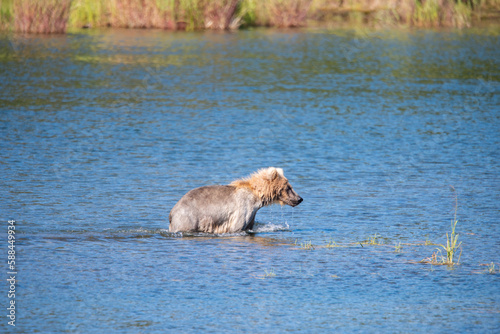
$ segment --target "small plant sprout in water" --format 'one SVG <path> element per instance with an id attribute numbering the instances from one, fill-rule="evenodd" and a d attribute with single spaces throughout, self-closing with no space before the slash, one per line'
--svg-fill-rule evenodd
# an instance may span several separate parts
<path id="1" fill-rule="evenodd" d="M 275 273 L 274 269 L 272 269 L 269 271 L 265 270 L 265 276 L 264 276 L 265 278 L 276 277 L 276 273 Z"/>
<path id="2" fill-rule="evenodd" d="M 444 258 L 444 263 L 450 265 L 459 264 L 461 255 L 461 250 L 460 245 L 461 247 L 462 242 L 458 242 L 458 237 L 459 235 L 455 233 L 456 226 L 458 222 L 456 219 L 453 223 L 453 220 L 451 226 L 452 231 L 451 232 L 451 236 L 446 233 L 447 239 L 446 246 L 444 245 L 440 245 L 446 252 L 446 258 Z M 460 247 L 460 253 L 457 262 L 454 262 L 454 259 L 457 252 Z"/>
<path id="3" fill-rule="evenodd" d="M 394 252 L 398 253 L 401 252 L 403 247 L 402 246 L 400 241 L 398 244 L 394 246 L 395 248 Z"/>
<path id="4" fill-rule="evenodd" d="M 361 244 L 374 245 L 380 245 L 383 243 L 379 242 L 379 238 L 382 236 L 376 233 L 374 235 L 369 237 L 368 240 L 364 241 L 359 244 L 363 245 Z"/>
<path id="5" fill-rule="evenodd" d="M 332 238 L 332 241 L 331 239 L 325 247 L 327 248 L 331 248 L 340 247 Z"/>
<path id="6" fill-rule="evenodd" d="M 308 241 L 310 242 L 301 243 L 300 245 L 300 249 L 309 250 L 314 250 L 315 248 L 313 244 L 312 245 L 312 241 Z"/>
<path id="7" fill-rule="evenodd" d="M 487 272 L 490 274 L 495 274 L 495 263 L 493 262 L 491 262 L 488 266 Z M 500 273 L 500 270 L 499 271 Z"/>
<path id="8" fill-rule="evenodd" d="M 484 270 L 480 271 L 475 271 L 472 273 L 481 274 L 500 274 L 500 269 L 496 270 L 496 264 L 493 262 L 489 263 L 484 263 L 479 265 L 481 266 L 485 266 L 488 267 Z"/>
<path id="9" fill-rule="evenodd" d="M 446 241 L 446 245 L 440 245 L 446 252 L 445 263 L 449 265 L 459 264 L 461 255 L 461 249 L 458 259 L 456 263 L 454 262 L 454 258 L 456 254 L 462 243 L 463 242 L 458 242 L 458 237 L 459 235 L 455 233 L 456 226 L 458 222 L 457 218 L 458 200 L 455 189 L 452 185 L 452 188 L 455 193 L 455 208 L 454 217 L 451 223 L 451 235 L 446 234 L 447 238 Z"/>
<path id="10" fill-rule="evenodd" d="M 437 249 L 430 258 L 425 259 L 420 262 L 424 263 L 437 264 L 443 265 L 447 265 L 451 266 L 460 264 L 460 259 L 462 251 L 461 246 L 462 242 L 458 242 L 458 236 L 459 236 L 456 232 L 456 226 L 458 222 L 457 218 L 458 201 L 454 186 L 451 187 L 455 194 L 455 208 L 454 217 L 451 222 L 451 234 L 446 233 L 446 245 L 440 244 L 439 246 L 443 248 L 447 255 L 442 255 L 441 249 Z M 457 252 L 460 248 L 460 252 L 458 255 L 458 259 L 456 259 Z M 439 254 L 439 260 L 438 257 L 438 252 Z"/>
<path id="11" fill-rule="evenodd" d="M 263 279 L 276 277 L 276 274 L 273 268 L 270 269 L 272 270 L 264 270 L 265 274 L 261 275 L 252 276 L 258 279 Z"/>

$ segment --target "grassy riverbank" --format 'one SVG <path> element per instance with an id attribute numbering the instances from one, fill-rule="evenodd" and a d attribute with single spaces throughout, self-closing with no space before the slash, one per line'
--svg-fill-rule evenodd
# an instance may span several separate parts
<path id="1" fill-rule="evenodd" d="M 234 29 L 251 26 L 294 27 L 317 24 L 337 25 L 347 23 L 364 24 L 376 26 L 399 25 L 423 27 L 468 27 L 481 20 L 496 19 L 500 18 L 500 0 L 347 0 L 341 1 L 335 0 L 0 0 L 0 29 L 39 33 L 64 33 L 67 28 L 90 27 L 155 28 L 178 30 L 219 29 Z"/>

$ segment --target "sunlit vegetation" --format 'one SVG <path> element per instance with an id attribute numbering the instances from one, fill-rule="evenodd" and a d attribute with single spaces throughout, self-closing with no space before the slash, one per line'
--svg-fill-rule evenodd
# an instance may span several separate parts
<path id="1" fill-rule="evenodd" d="M 277 276 L 273 268 L 269 270 L 264 270 L 264 274 L 263 275 L 259 275 L 253 276 L 254 278 L 261 279 L 272 278 Z"/>
<path id="2" fill-rule="evenodd" d="M 380 240 L 380 235 L 376 233 L 374 235 L 369 237 L 368 240 L 361 242 L 362 244 L 371 245 L 379 245 L 383 244 Z"/>
<path id="3" fill-rule="evenodd" d="M 0 29 L 34 33 L 63 33 L 68 28 L 116 27 L 127 28 L 155 28 L 175 30 L 188 30 L 211 29 L 221 30 L 255 26 L 282 27 L 298 27 L 308 25 L 366 24 L 372 26 L 397 26 L 401 25 L 423 27 L 469 27 L 474 21 L 499 19 L 500 0 L 390 0 L 386 1 L 362 0 L 339 1 L 327 0 L 144 0 L 0 0 Z"/>
<path id="4" fill-rule="evenodd" d="M 308 241 L 308 242 L 301 243 L 300 245 L 300 249 L 309 250 L 314 250 L 315 248 L 315 247 L 312 243 L 312 241 Z"/>
<path id="5" fill-rule="evenodd" d="M 272 269 L 269 271 L 265 270 L 265 277 L 268 278 L 272 277 L 276 277 L 276 273 L 275 273 L 274 269 Z"/>
<path id="6" fill-rule="evenodd" d="M 488 264 L 488 268 L 487 270 L 489 274 L 495 274 L 496 272 L 495 268 L 495 264 L 494 262 L 490 262 L 492 263 Z M 500 273 L 500 270 L 499 271 Z"/>
<path id="7" fill-rule="evenodd" d="M 403 248 L 403 245 L 402 247 L 401 242 L 398 243 L 398 244 L 394 246 L 394 251 L 397 253 L 401 252 Z"/>
<path id="8" fill-rule="evenodd" d="M 327 248 L 333 248 L 342 247 L 342 246 L 338 244 L 332 239 L 327 243 L 328 244 L 324 247 Z"/>
<path id="9" fill-rule="evenodd" d="M 433 253 L 431 257 L 420 261 L 424 263 L 429 263 L 435 265 L 447 265 L 451 266 L 460 264 L 460 259 L 462 251 L 461 246 L 462 242 L 457 240 L 459 236 L 456 232 L 456 227 L 458 222 L 457 218 L 458 202 L 458 198 L 456 194 L 455 190 L 452 186 L 452 188 L 455 193 L 455 206 L 454 217 L 451 222 L 451 234 L 446 233 L 446 245 L 440 244 L 439 246 L 444 250 L 445 254 L 443 256 L 441 248 Z M 458 252 L 460 248 L 460 254 Z"/>
<path id="10" fill-rule="evenodd" d="M 447 264 L 453 264 L 457 263 L 458 264 L 460 260 L 460 254 L 457 261 L 455 263 L 455 259 L 462 242 L 458 242 L 458 235 L 455 231 L 458 221 L 454 220 L 451 225 L 451 233 L 450 235 L 446 234 L 447 238 L 446 241 L 446 245 L 441 245 L 441 247 L 445 250 L 446 254 L 445 261 L 443 261 Z"/>
<path id="11" fill-rule="evenodd" d="M 21 0 L 12 1 L 0 0 L 0 20 L 1 18 L 0 28 L 6 29 L 11 28 L 16 31 L 27 33 L 64 33 L 66 30 L 71 8 L 71 0 L 45 0 L 41 1 Z"/>

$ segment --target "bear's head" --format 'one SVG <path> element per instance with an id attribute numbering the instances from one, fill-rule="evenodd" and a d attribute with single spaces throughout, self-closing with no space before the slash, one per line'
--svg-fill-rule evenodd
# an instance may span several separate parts
<path id="1" fill-rule="evenodd" d="M 294 207 L 301 203 L 303 200 L 294 190 L 284 175 L 282 168 L 269 167 L 269 168 L 259 170 L 259 171 L 251 175 L 250 177 L 232 182 L 231 185 L 238 187 L 242 187 L 249 188 L 261 201 L 263 206 L 274 204 L 289 205 Z"/>
<path id="2" fill-rule="evenodd" d="M 266 203 L 266 205 L 276 203 L 283 205 L 289 205 L 294 207 L 301 203 L 303 200 L 294 190 L 284 175 L 283 169 L 279 168 L 270 167 L 266 169 L 260 170 L 257 174 L 263 182 L 256 182 L 259 186 L 256 187 L 259 192 Z"/>
<path id="3" fill-rule="evenodd" d="M 293 207 L 298 205 L 304 200 L 293 189 L 287 178 L 285 176 L 282 168 L 269 167 L 266 171 L 267 171 L 267 180 L 270 185 L 268 189 L 272 189 L 272 195 L 270 194 L 273 200 L 270 201 L 277 202 L 282 205 L 289 205 Z"/>

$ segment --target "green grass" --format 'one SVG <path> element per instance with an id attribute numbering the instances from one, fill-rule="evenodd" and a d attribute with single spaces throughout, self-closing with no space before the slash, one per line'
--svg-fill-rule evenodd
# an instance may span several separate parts
<path id="1" fill-rule="evenodd" d="M 471 25 L 472 19 L 479 20 L 483 17 L 490 19 L 497 19 L 500 8 L 500 0 L 390 0 L 383 2 L 364 0 L 337 1 L 325 0 L 144 0 L 0 0 L 0 29 L 30 32 L 65 32 L 66 28 L 99 27 L 150 28 L 193 30 L 204 29 L 235 29 L 241 26 L 245 27 L 252 26 L 297 27 L 307 25 L 308 21 L 326 25 L 347 23 L 388 26 L 405 25 L 421 27 L 438 26 L 466 27 Z"/>
<path id="2" fill-rule="evenodd" d="M 5 30 L 7 30 L 11 28 L 14 19 L 13 0 L 0 0 L 0 29 Z"/>
<path id="3" fill-rule="evenodd" d="M 458 202 L 458 198 L 455 190 L 452 186 L 452 188 L 455 194 L 455 206 L 454 217 L 451 223 L 451 234 L 446 233 L 446 245 L 440 245 L 444 250 L 446 252 L 446 256 L 443 260 L 444 263 L 450 265 L 459 264 L 460 261 L 461 251 L 457 261 L 454 261 L 458 251 L 462 243 L 457 241 L 459 236 L 456 232 L 456 226 L 458 222 L 457 218 Z"/>
<path id="4" fill-rule="evenodd" d="M 272 269 L 269 271 L 265 270 L 265 274 L 264 277 L 267 278 L 276 277 L 276 273 L 275 273 L 274 269 Z"/>
<path id="5" fill-rule="evenodd" d="M 239 10 L 241 14 L 242 20 L 244 26 L 271 26 L 284 28 L 291 27 L 297 27 L 306 25 L 306 20 L 312 1 L 313 0 L 241 0 Z"/>
<path id="6" fill-rule="evenodd" d="M 401 246 L 401 242 L 398 243 L 398 244 L 394 246 L 395 250 L 393 251 L 397 253 L 402 252 L 402 248 L 404 247 Z"/>
<path id="7" fill-rule="evenodd" d="M 459 264 L 460 260 L 461 250 L 457 261 L 455 263 L 455 260 L 458 250 L 463 242 L 458 242 L 458 235 L 455 230 L 458 222 L 456 219 L 451 224 L 451 234 L 446 233 L 447 238 L 446 241 L 446 245 L 440 245 L 446 253 L 446 257 L 443 258 L 443 262 L 450 265 Z"/>
<path id="8" fill-rule="evenodd" d="M 440 6 L 438 0 L 428 0 L 424 2 L 419 1 L 415 1 L 415 9 L 413 14 L 411 17 L 414 25 L 419 26 L 434 25 L 439 25 L 439 14 Z"/>
<path id="9" fill-rule="evenodd" d="M 378 241 L 378 237 L 380 237 L 380 236 L 379 234 L 378 236 L 376 232 L 374 236 L 370 237 L 369 242 L 370 245 L 376 245 L 381 244 Z"/>
<path id="10" fill-rule="evenodd" d="M 261 279 L 272 278 L 277 276 L 273 268 L 270 270 L 265 270 L 263 275 L 259 275 L 253 276 L 254 278 Z"/>
<path id="11" fill-rule="evenodd" d="M 455 205 L 454 216 L 451 222 L 451 233 L 446 232 L 446 245 L 442 244 L 438 245 L 443 249 L 438 249 L 429 258 L 419 261 L 423 263 L 428 263 L 436 265 L 446 265 L 450 266 L 459 265 L 462 251 L 461 244 L 463 243 L 458 241 L 459 234 L 456 233 L 456 227 L 458 222 L 457 218 L 458 202 L 458 198 L 454 187 L 451 187 L 455 195 Z M 444 256 L 442 252 L 444 250 L 445 254 Z M 460 250 L 460 253 L 457 252 Z"/>
<path id="12" fill-rule="evenodd" d="M 301 243 L 300 245 L 300 249 L 309 250 L 314 250 L 315 248 L 315 247 L 312 243 L 312 241 L 308 241 L 308 242 Z"/>
<path id="13" fill-rule="evenodd" d="M 71 15 L 69 19 L 71 27 L 103 27 L 134 28 L 151 28 L 172 29 L 176 29 L 176 19 L 185 21 L 185 17 L 180 18 L 181 6 L 188 1 L 160 0 L 73 0 Z M 179 17 L 175 17 L 176 12 L 173 4 L 177 4 L 177 8 L 179 13 Z M 186 14 L 186 8 L 182 7 L 182 15 Z"/>
<path id="14" fill-rule="evenodd" d="M 105 18 L 107 13 L 106 2 L 103 0 L 73 0 L 72 6 L 72 10 L 69 19 L 69 25 L 72 27 L 92 27 L 105 26 L 107 22 Z"/>
<path id="15" fill-rule="evenodd" d="M 0 27 L 7 29 L 25 33 L 62 33 L 66 32 L 67 24 L 71 6 L 71 0 L 18 0 L 14 1 L 2 1 L 0 4 L 1 20 Z"/>
<path id="16" fill-rule="evenodd" d="M 338 245 L 333 239 L 329 241 L 325 247 L 326 248 L 333 248 L 340 247 L 342 246 Z"/>
<path id="17" fill-rule="evenodd" d="M 54 32 L 51 23 L 58 22 L 58 27 L 62 25 L 62 32 L 66 31 L 66 26 L 73 28 L 107 27 L 130 28 L 150 28 L 192 30 L 205 29 L 223 29 L 238 28 L 241 19 L 238 12 L 241 0 L 94 0 L 15 0 L 0 0 L 0 28 L 4 30 L 10 29 L 28 32 Z M 26 26 L 30 28 L 20 28 Z"/>
<path id="18" fill-rule="evenodd" d="M 381 236 L 382 235 L 380 235 L 376 233 L 372 236 L 371 236 L 366 240 L 360 243 L 363 245 L 381 245 L 384 243 L 380 241 L 379 240 Z"/>

